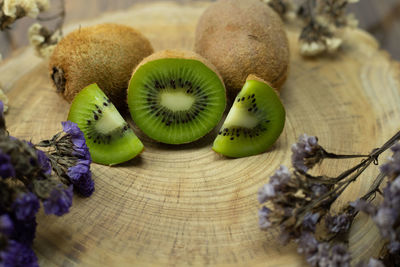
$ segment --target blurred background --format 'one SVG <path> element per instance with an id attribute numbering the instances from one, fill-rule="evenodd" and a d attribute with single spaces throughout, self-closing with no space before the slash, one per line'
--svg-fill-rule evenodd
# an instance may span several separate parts
<path id="1" fill-rule="evenodd" d="M 359 27 L 371 33 L 378 41 L 383 49 L 387 50 L 391 54 L 394 59 L 400 60 L 400 46 L 398 42 L 400 39 L 400 0 L 359 0 L 359 2 L 354 4 L 349 5 L 349 12 L 354 13 L 359 22 Z M 139 2 L 153 2 L 162 0 L 65 0 L 66 12 L 65 23 L 67 24 L 76 21 L 93 18 L 105 12 L 125 9 Z M 0 53 L 4 59 L 10 56 L 20 48 L 28 45 L 27 30 L 34 20 L 27 18 L 23 18 L 15 23 L 11 29 L 0 33 Z M 60 10 L 61 0 L 51 0 L 51 10 L 47 13 L 54 14 Z M 177 0 L 174 2 L 188 2 L 194 0 Z M 46 22 L 50 26 L 54 25 L 56 21 Z"/>

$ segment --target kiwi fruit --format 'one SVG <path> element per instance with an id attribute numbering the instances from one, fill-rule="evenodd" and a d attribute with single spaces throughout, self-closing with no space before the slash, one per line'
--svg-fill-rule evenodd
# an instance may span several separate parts
<path id="1" fill-rule="evenodd" d="M 126 108 L 126 90 L 133 70 L 143 58 L 153 53 L 153 49 L 147 38 L 133 28 L 127 26 L 116 24 L 102 24 L 94 26 L 79 28 L 66 36 L 58 43 L 49 61 L 49 69 L 51 77 L 58 91 L 70 102 L 74 99 L 75 95 L 81 90 L 90 84 L 97 83 L 104 92 L 120 110 Z"/>
<path id="2" fill-rule="evenodd" d="M 91 84 L 79 92 L 74 99 L 71 105 L 68 117 L 68 120 L 75 122 L 84 134 L 89 151 L 94 162 L 106 165 L 115 165 L 129 160 L 133 158 L 143 151 L 144 146 L 122 117 L 108 97 L 102 91 L 97 84 Z"/>
<path id="3" fill-rule="evenodd" d="M 273 145 L 283 131 L 285 120 L 285 109 L 276 91 L 267 83 L 261 79 L 253 75 L 249 75 L 242 89 L 236 97 L 234 102 L 213 145 L 212 149 L 221 154 L 230 157 L 246 157 L 264 152 Z"/>
<path id="4" fill-rule="evenodd" d="M 189 143 L 202 137 L 212 130 L 221 119 L 226 106 L 226 91 L 222 80 L 214 66 L 198 55 L 193 52 L 167 50 L 156 53 L 144 59 L 135 70 L 130 81 L 128 91 L 128 106 L 132 117 L 137 126 L 147 135 L 151 138 L 162 143 L 173 144 Z"/>
<path id="5" fill-rule="evenodd" d="M 253 74 L 268 82 L 272 86 L 278 90 L 283 84 L 287 76 L 289 64 L 289 45 L 284 26 L 278 14 L 266 4 L 258 0 L 219 0 L 208 7 L 202 15 L 198 23 L 195 36 L 195 51 L 207 59 L 216 66 L 223 78 L 228 95 L 231 99 L 235 97 L 241 89 L 248 75 Z"/>

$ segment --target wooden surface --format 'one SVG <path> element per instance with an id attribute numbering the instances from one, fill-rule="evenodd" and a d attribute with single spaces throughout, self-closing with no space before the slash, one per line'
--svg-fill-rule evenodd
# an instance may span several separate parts
<path id="1" fill-rule="evenodd" d="M 359 2 L 349 5 L 349 11 L 355 14 L 360 23 L 361 28 L 371 33 L 378 41 L 381 47 L 389 52 L 393 58 L 400 60 L 400 46 L 397 44 L 400 37 L 400 1 L 396 0 L 360 0 Z M 66 24 L 84 19 L 94 18 L 105 12 L 123 10 L 135 3 L 146 2 L 153 2 L 158 0 L 85 0 L 83 5 L 81 0 L 66 0 Z M 20 20 L 13 26 L 11 31 L 0 32 L 0 53 L 3 54 L 3 58 L 9 57 L 15 50 L 28 45 L 27 34 L 27 30 L 34 20 L 27 18 Z M 52 9 L 49 13 L 44 15 L 54 14 L 59 10 L 60 0 L 51 0 Z M 194 2 L 197 0 L 176 0 L 173 2 L 182 3 Z M 56 22 L 45 22 L 46 25 L 53 26 Z"/>
<path id="2" fill-rule="evenodd" d="M 348 40 L 343 52 L 334 57 L 325 57 L 314 60 L 305 60 L 299 56 L 297 44 L 298 29 L 289 25 L 288 32 L 291 48 L 291 69 L 288 80 L 282 90 L 281 97 L 287 111 L 287 122 L 282 136 L 268 153 L 241 159 L 227 159 L 219 156 L 210 149 L 215 133 L 192 144 L 181 146 L 171 146 L 154 143 L 136 129 L 146 148 L 141 156 L 128 163 L 113 168 L 92 164 L 96 190 L 90 199 L 75 198 L 71 212 L 61 218 L 40 214 L 38 218 L 38 232 L 34 244 L 41 266 L 205 266 L 305 266 L 304 258 L 296 253 L 295 243 L 284 247 L 277 242 L 277 231 L 259 231 L 257 213 L 259 207 L 256 197 L 257 190 L 281 164 L 290 165 L 290 147 L 301 133 L 306 133 L 318 136 L 321 144 L 328 150 L 337 153 L 367 153 L 384 142 L 399 129 L 400 113 L 400 65 L 391 60 L 387 53 L 378 50 L 378 44 L 370 35 L 358 30 L 348 32 Z M 11 135 L 36 141 L 49 137 L 61 129 L 60 121 L 66 119 L 69 106 L 55 91 L 47 74 L 47 64 L 34 57 L 33 51 L 29 48 L 0 65 L 0 78 L 10 99 L 10 112 L 5 116 Z M 128 10 L 109 14 L 90 21 L 82 21 L 66 28 L 67 32 L 78 27 L 109 21 L 132 25 L 149 38 L 156 50 L 167 48 L 192 49 L 195 23 L 208 3 L 196 2 L 189 5 L 162 2 L 138 5 Z M 382 244 L 373 223 L 361 215 L 353 225 L 350 236 L 350 248 L 356 260 L 378 254 Z M 367 190 L 377 170 L 369 170 L 359 182 L 353 184 L 337 204 L 337 208 L 346 200 L 352 200 Z M 324 162 L 318 169 L 333 175 L 358 162 L 358 160 Z"/>

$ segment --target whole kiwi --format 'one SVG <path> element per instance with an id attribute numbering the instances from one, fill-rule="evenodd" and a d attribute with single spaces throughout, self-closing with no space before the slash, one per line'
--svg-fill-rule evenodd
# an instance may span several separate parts
<path id="1" fill-rule="evenodd" d="M 245 82 L 248 75 L 253 74 L 268 82 L 273 87 L 279 89 L 283 84 L 287 77 L 289 62 L 289 48 L 287 36 L 282 22 L 279 16 L 267 5 L 258 0 L 219 0 L 208 7 L 202 15 L 197 26 L 195 40 L 195 51 L 206 58 L 217 67 L 224 80 L 229 97 L 231 98 L 235 97 L 242 87 Z"/>
<path id="2" fill-rule="evenodd" d="M 126 90 L 133 70 L 142 59 L 153 53 L 153 49 L 148 39 L 139 32 L 131 27 L 117 24 L 101 24 L 95 26 L 80 28 L 72 32 L 62 39 L 55 49 L 50 59 L 49 66 L 50 75 L 58 91 L 70 102 L 71 102 L 77 93 L 90 84 L 97 83 L 104 92 L 119 109 L 126 109 Z"/>

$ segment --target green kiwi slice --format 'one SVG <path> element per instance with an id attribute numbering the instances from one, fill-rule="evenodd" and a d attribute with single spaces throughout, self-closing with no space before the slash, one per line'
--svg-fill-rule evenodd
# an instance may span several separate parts
<path id="1" fill-rule="evenodd" d="M 91 84 L 78 93 L 72 102 L 68 116 L 68 120 L 75 122 L 84 134 L 93 162 L 108 165 L 112 165 L 124 162 L 133 158 L 143 151 L 144 146 L 111 102 L 97 84 Z"/>
<path id="2" fill-rule="evenodd" d="M 161 51 L 147 58 L 137 67 L 132 76 L 128 90 L 128 104 L 133 120 L 142 131 L 151 138 L 162 143 L 173 144 L 189 143 L 202 137 L 213 129 L 221 119 L 226 105 L 226 92 L 221 78 L 205 60 L 193 52 Z"/>
<path id="3" fill-rule="evenodd" d="M 285 109 L 274 89 L 261 79 L 251 75 L 247 79 L 242 89 L 237 96 L 214 142 L 212 149 L 221 154 L 230 157 L 243 157 L 258 154 L 263 152 L 273 145 L 283 131 L 285 120 Z"/>

